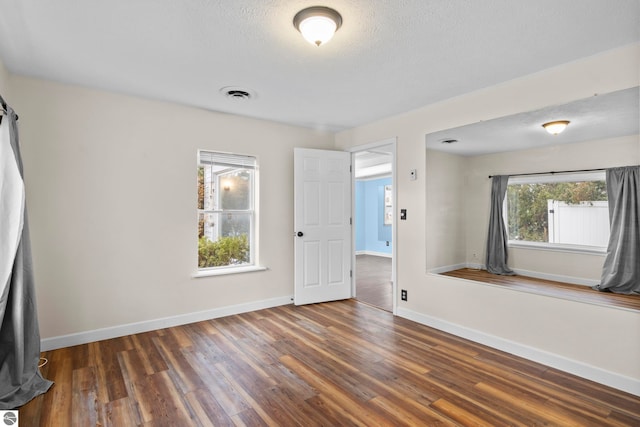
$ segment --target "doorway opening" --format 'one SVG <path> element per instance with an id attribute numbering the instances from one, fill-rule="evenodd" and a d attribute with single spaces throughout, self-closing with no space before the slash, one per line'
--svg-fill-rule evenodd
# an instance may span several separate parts
<path id="1" fill-rule="evenodd" d="M 395 312 L 395 264 L 394 260 L 395 228 L 395 193 L 394 182 L 395 142 L 386 141 L 378 144 L 356 147 L 353 152 L 354 178 L 354 288 L 354 295 L 357 300 L 391 312 Z"/>

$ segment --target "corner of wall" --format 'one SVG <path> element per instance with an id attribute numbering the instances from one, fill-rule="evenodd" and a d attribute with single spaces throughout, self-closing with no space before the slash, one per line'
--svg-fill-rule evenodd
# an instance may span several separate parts
<path id="1" fill-rule="evenodd" d="M 9 81 L 10 75 L 4 64 L 0 58 L 0 94 L 8 103 L 9 93 Z"/>

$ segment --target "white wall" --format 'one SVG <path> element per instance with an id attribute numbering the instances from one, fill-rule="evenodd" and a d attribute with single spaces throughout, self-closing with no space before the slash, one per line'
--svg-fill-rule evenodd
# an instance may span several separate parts
<path id="1" fill-rule="evenodd" d="M 427 224 L 441 224 L 437 227 L 433 227 L 429 237 L 426 241 L 426 269 L 430 270 L 437 267 L 445 267 L 466 263 L 465 254 L 466 237 L 465 230 L 465 220 L 467 213 L 465 206 L 465 190 L 468 186 L 466 171 L 468 159 L 464 157 L 427 149 L 426 162 L 426 168 L 429 177 L 426 181 L 426 211 L 424 217 Z"/>
<path id="2" fill-rule="evenodd" d="M 26 175 L 26 185 L 31 227 L 41 335 L 44 339 L 235 305 L 291 296 L 293 292 L 293 147 L 327 148 L 333 145 L 333 135 L 300 128 L 108 93 L 12 75 L 12 103 L 20 116 L 21 143 Z M 260 171 L 260 261 L 268 271 L 193 279 L 197 264 L 196 179 L 196 151 L 200 148 L 258 156 Z"/>
<path id="3" fill-rule="evenodd" d="M 9 91 L 9 74 L 1 60 L 0 63 L 0 94 L 4 98 L 6 102 L 10 104 L 11 101 Z"/>
<path id="4" fill-rule="evenodd" d="M 427 267 L 436 266 L 438 255 L 433 251 L 443 251 L 448 254 L 445 263 L 467 258 L 459 251 L 475 250 L 480 239 L 472 232 L 467 243 L 461 247 L 456 239 L 441 239 L 442 219 L 447 216 L 432 214 L 439 207 L 430 205 L 432 197 L 443 199 L 443 195 L 430 196 L 426 188 L 438 188 L 443 167 L 433 168 L 436 163 L 425 158 L 425 135 L 432 132 L 586 98 L 596 93 L 605 93 L 637 86 L 640 82 L 640 43 L 551 69 L 340 133 L 336 135 L 336 146 L 346 148 L 397 136 L 397 209 L 405 208 L 408 212 L 407 221 L 398 221 L 397 255 L 397 288 L 408 290 L 408 302 L 399 301 L 398 311 L 400 315 L 459 332 L 468 331 L 467 335 L 488 343 L 498 343 L 505 349 L 543 361 L 547 355 L 555 366 L 640 393 L 640 313 L 601 307 L 524 293 L 426 273 Z M 603 142 L 583 147 L 598 151 L 581 155 L 579 159 L 564 158 L 570 152 L 564 152 L 553 162 L 571 168 L 577 165 L 600 167 L 618 163 L 616 154 L 606 161 L 600 159 L 603 152 L 609 149 Z M 487 181 L 485 168 L 493 174 L 503 172 L 497 166 L 502 164 L 497 158 L 469 160 L 467 166 L 473 165 L 478 169 L 464 180 L 468 185 L 479 185 L 484 193 Z M 484 217 L 486 211 L 484 195 L 478 194 L 478 201 L 463 208 Z M 452 228 L 461 221 L 453 214 L 445 227 Z M 409 181 L 409 169 L 418 169 L 418 181 Z M 465 167 L 465 161 L 448 160 L 457 167 Z M 516 170 L 522 170 L 525 160 L 521 157 Z M 640 141 L 634 142 L 640 150 Z M 619 153 L 628 152 L 628 146 Z"/>

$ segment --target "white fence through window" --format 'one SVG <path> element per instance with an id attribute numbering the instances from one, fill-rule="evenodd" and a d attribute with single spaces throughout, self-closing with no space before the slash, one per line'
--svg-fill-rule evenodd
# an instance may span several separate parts
<path id="1" fill-rule="evenodd" d="M 588 201 L 572 204 L 556 200 L 547 200 L 548 208 L 549 243 L 555 243 L 607 247 L 609 238 L 608 201 Z"/>

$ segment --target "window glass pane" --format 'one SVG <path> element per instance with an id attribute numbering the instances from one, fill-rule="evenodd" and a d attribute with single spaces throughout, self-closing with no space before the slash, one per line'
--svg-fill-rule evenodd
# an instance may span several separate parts
<path id="1" fill-rule="evenodd" d="M 213 165 L 205 165 L 198 168 L 202 170 L 202 189 L 199 188 L 199 193 L 202 192 L 202 207 L 199 209 L 210 210 L 218 210 L 218 201 L 216 196 L 218 193 L 217 189 L 218 185 L 218 176 Z"/>
<path id="2" fill-rule="evenodd" d="M 609 235 L 608 208 L 605 180 L 583 181 L 576 180 L 568 182 L 564 176 L 563 182 L 546 182 L 515 184 L 509 184 L 507 192 L 507 219 L 509 240 L 606 247 Z"/>
<path id="3" fill-rule="evenodd" d="M 198 268 L 204 268 L 241 265 L 251 263 L 250 239 L 251 233 L 251 213 L 208 213 L 199 215 L 199 222 L 202 226 L 203 232 L 199 237 L 198 254 Z"/>
<path id="4" fill-rule="evenodd" d="M 204 185 L 204 167 L 200 166 L 198 167 L 197 184 L 198 193 L 197 202 L 197 209 L 204 209 L 205 186 Z"/>
<path id="5" fill-rule="evenodd" d="M 219 216 L 220 232 L 221 236 L 230 236 L 249 235 L 251 230 L 251 214 L 245 213 L 221 213 Z"/>
<path id="6" fill-rule="evenodd" d="M 245 265 L 250 263 L 250 255 L 248 235 L 244 235 L 223 237 L 215 241 L 208 240 L 206 237 L 199 239 L 198 254 L 198 268 L 205 268 Z"/>
<path id="7" fill-rule="evenodd" d="M 215 241 L 219 234 L 219 224 L 218 219 L 216 213 L 210 213 L 199 213 L 198 216 L 199 233 L 198 238 L 205 237 L 210 240 Z"/>
<path id="8" fill-rule="evenodd" d="M 232 171 L 225 173 L 219 175 L 220 187 L 222 190 L 220 193 L 220 209 L 225 210 L 247 210 L 252 208 L 252 192 L 253 170 L 241 169 L 236 169 Z"/>

